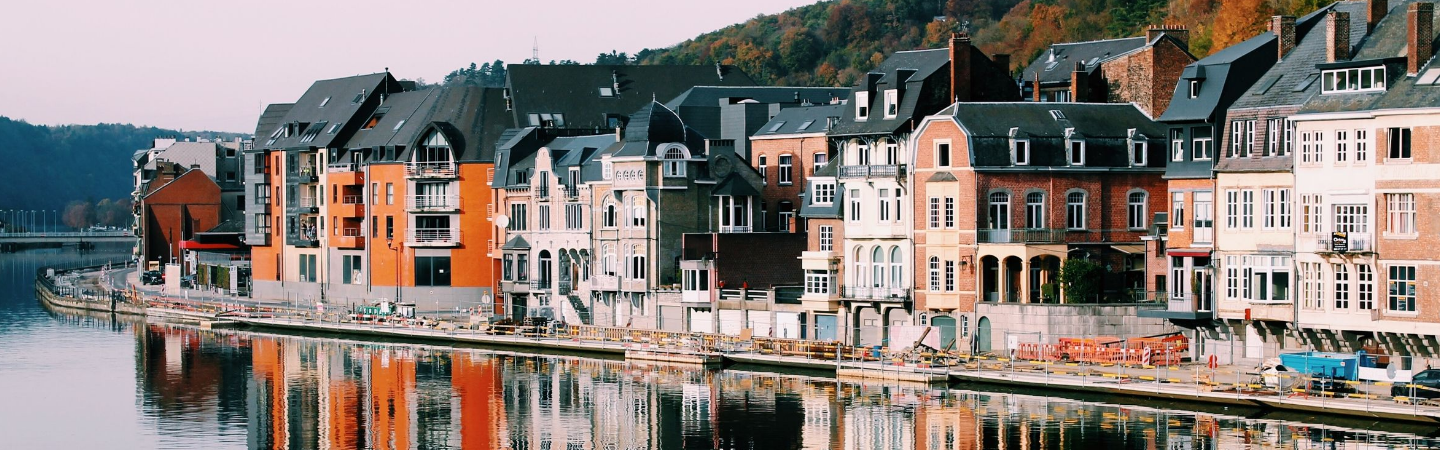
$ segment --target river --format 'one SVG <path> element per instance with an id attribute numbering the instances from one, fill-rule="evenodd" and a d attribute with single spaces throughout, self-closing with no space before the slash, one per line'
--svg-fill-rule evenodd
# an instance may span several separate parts
<path id="1" fill-rule="evenodd" d="M 55 249 L 0 256 L 0 436 L 1 448 L 48 448 L 195 449 L 230 448 L 513 449 L 517 450 L 773 448 L 790 449 L 1039 449 L 1058 448 L 1170 449 L 1291 448 L 1440 448 L 1435 427 L 1111 398 L 996 389 L 968 390 L 844 383 L 817 374 L 769 372 L 762 368 L 732 367 L 722 371 L 630 363 L 621 360 L 569 355 L 533 355 L 483 349 L 342 339 L 331 336 L 284 335 L 225 330 L 213 331 L 102 314 L 46 310 L 35 300 L 32 281 L 39 266 L 104 260 L 122 248 L 105 248 L 85 256 Z"/>

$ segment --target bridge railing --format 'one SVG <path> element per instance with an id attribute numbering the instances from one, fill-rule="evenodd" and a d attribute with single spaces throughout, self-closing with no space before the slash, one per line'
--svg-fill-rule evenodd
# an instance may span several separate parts
<path id="1" fill-rule="evenodd" d="M 76 238 L 93 237 L 134 237 L 134 234 L 128 231 L 100 231 L 94 232 L 81 231 L 77 232 L 0 232 L 0 238 L 23 238 L 46 237 Z"/>

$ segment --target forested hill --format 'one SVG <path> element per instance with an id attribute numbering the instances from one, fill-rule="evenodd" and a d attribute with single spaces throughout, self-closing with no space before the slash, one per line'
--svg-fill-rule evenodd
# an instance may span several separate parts
<path id="1" fill-rule="evenodd" d="M 1192 50 L 1199 58 L 1264 31 L 1267 19 L 1274 14 L 1303 15 L 1331 2 L 1319 0 L 847 0 L 832 0 L 792 9 L 779 14 L 758 16 L 748 21 L 705 34 L 668 48 L 642 50 L 629 59 L 642 64 L 735 64 L 759 80 L 792 85 L 849 85 L 894 51 L 943 47 L 952 32 L 964 29 L 985 52 L 1011 54 L 1013 69 L 1022 68 L 1052 43 L 1101 39 L 1141 35 L 1149 24 L 1182 24 L 1190 29 Z M 599 59 L 614 62 L 614 54 L 602 54 Z"/>
<path id="2" fill-rule="evenodd" d="M 182 139 L 191 137 L 226 138 L 238 136 L 232 133 L 190 132 L 120 124 L 41 126 L 0 116 L 0 154 L 4 159 L 0 166 L 0 209 L 62 209 L 69 201 L 78 200 L 128 197 L 133 189 L 132 156 L 136 150 L 150 147 L 155 137 L 175 136 Z"/>

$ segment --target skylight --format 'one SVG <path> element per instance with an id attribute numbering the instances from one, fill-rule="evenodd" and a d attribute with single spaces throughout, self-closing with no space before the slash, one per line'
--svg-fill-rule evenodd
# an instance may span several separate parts
<path id="1" fill-rule="evenodd" d="M 319 107 L 325 107 L 331 99 L 332 98 L 327 96 L 327 97 L 322 100 L 319 105 Z"/>
<path id="2" fill-rule="evenodd" d="M 800 125 L 797 129 L 797 131 L 804 131 L 808 129 L 814 122 L 813 118 L 812 120 L 807 120 Z"/>
<path id="3" fill-rule="evenodd" d="M 337 123 L 332 125 L 328 132 L 328 134 L 335 134 L 341 126 L 341 123 Z"/>
<path id="4" fill-rule="evenodd" d="M 1311 73 L 1291 90 L 1295 92 L 1300 92 L 1305 90 L 1309 87 L 1319 78 L 1319 74 Z"/>
<path id="5" fill-rule="evenodd" d="M 780 121 L 776 123 L 767 131 L 772 133 L 777 131 L 782 127 L 783 127 L 786 122 L 784 121 Z"/>
<path id="6" fill-rule="evenodd" d="M 599 93 L 600 97 L 614 97 L 614 89 L 611 87 L 599 87 Z"/>
<path id="7" fill-rule="evenodd" d="M 407 121 L 403 119 L 399 121 L 398 121 L 396 125 L 394 127 L 392 131 L 398 131 L 406 122 Z"/>
<path id="8" fill-rule="evenodd" d="M 1283 79 L 1283 74 L 1280 74 L 1261 83 L 1260 88 L 1255 95 L 1261 95 L 1266 94 L 1282 77 Z"/>
<path id="9" fill-rule="evenodd" d="M 1062 120 L 1066 118 L 1063 112 L 1059 110 L 1050 110 L 1049 112 L 1055 120 Z"/>

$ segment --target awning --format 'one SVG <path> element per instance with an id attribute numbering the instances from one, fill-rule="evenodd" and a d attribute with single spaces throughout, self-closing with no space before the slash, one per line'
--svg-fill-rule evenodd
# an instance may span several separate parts
<path id="1" fill-rule="evenodd" d="M 1146 254 L 1145 244 L 1120 244 L 1118 245 L 1111 245 L 1111 248 L 1117 251 L 1128 254 Z"/>
<path id="2" fill-rule="evenodd" d="M 238 250 L 241 248 L 237 245 L 222 243 L 202 243 L 186 240 L 188 241 L 181 241 L 180 246 L 181 249 L 196 250 Z"/>
<path id="3" fill-rule="evenodd" d="M 1207 257 L 1211 255 L 1211 249 L 1171 249 L 1166 252 L 1166 256 L 1185 257 Z"/>

